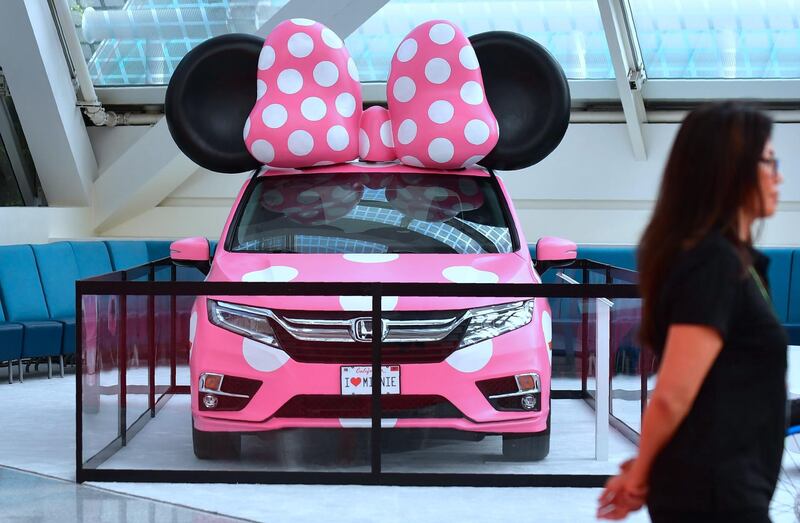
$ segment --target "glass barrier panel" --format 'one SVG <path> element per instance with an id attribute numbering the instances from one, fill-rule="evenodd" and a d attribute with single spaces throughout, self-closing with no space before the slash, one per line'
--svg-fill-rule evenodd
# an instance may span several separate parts
<path id="1" fill-rule="evenodd" d="M 642 399 L 642 371 L 646 356 L 643 352 L 638 337 L 641 315 L 641 299 L 614 299 L 611 311 L 610 368 L 611 392 L 611 414 L 638 434 L 641 430 Z"/>
<path id="2" fill-rule="evenodd" d="M 114 442 L 120 435 L 120 376 L 118 362 L 120 339 L 118 316 L 119 296 L 109 295 L 84 295 L 81 301 L 81 344 L 78 348 L 82 371 L 81 377 L 82 395 L 80 399 L 82 403 L 81 432 L 84 465 Z"/>
<path id="3" fill-rule="evenodd" d="M 124 414 L 129 430 L 137 420 L 149 410 L 148 397 L 149 385 L 148 380 L 149 344 L 147 296 L 123 296 L 120 311 L 126 310 L 127 314 L 120 317 L 123 324 L 125 338 L 120 339 L 123 350 L 119 356 L 121 361 L 125 362 L 124 370 L 125 378 L 125 407 Z"/>
<path id="4" fill-rule="evenodd" d="M 595 385 L 585 384 L 584 375 L 595 365 L 596 349 L 584 343 L 596 343 L 597 336 L 588 332 L 596 327 L 595 308 L 584 306 L 583 299 L 561 298 L 556 309 L 545 298 L 464 298 L 403 296 L 383 299 L 392 308 L 383 314 L 381 358 L 381 471 L 395 473 L 544 474 L 607 474 L 616 471 L 619 461 L 633 453 L 633 444 L 606 423 L 609 459 L 596 459 L 596 427 L 598 422 L 594 401 L 585 391 Z"/>
<path id="5" fill-rule="evenodd" d="M 615 473 L 618 463 L 636 450 L 623 425 L 635 430 L 641 407 L 641 372 L 653 372 L 652 358 L 638 356 L 634 342 L 639 318 L 639 300 L 607 300 L 596 298 L 496 298 L 383 296 L 380 326 L 373 326 L 370 296 L 117 295 L 111 281 L 108 294 L 82 297 L 82 432 L 84 468 L 193 471 L 326 472 L 371 472 L 375 456 L 372 449 L 373 387 L 380 387 L 380 471 L 391 473 L 540 474 L 578 475 Z M 152 279 L 168 293 L 171 280 L 202 283 L 203 274 L 193 268 L 153 268 L 126 273 L 127 279 Z M 605 282 L 605 272 L 579 269 L 573 275 Z M 374 361 L 372 336 L 381 333 L 380 360 Z M 373 365 L 381 367 L 380 379 L 373 379 Z M 584 284 L 600 293 L 603 285 Z"/>
<path id="6" fill-rule="evenodd" d="M 173 296 L 154 296 L 155 330 L 155 350 L 154 373 L 156 401 L 165 394 L 169 393 L 174 383 L 172 375 L 172 354 L 176 352 L 173 345 L 176 333 L 176 322 L 172 319 L 178 315 L 172 314 Z"/>
<path id="7" fill-rule="evenodd" d="M 582 314 L 585 319 L 581 326 L 582 347 L 587 351 L 584 357 L 586 369 L 585 370 L 584 389 L 589 398 L 596 401 L 597 393 L 597 374 L 598 370 L 597 347 L 597 339 L 596 335 L 597 327 L 597 306 L 596 299 L 588 298 L 582 300 Z"/>
<path id="8" fill-rule="evenodd" d="M 345 380 L 351 385 L 366 378 L 362 371 L 371 365 L 372 349 L 343 341 L 321 345 L 314 335 L 314 329 L 350 338 L 349 312 L 343 312 L 339 297 L 223 296 L 136 296 L 114 297 L 116 310 L 108 319 L 114 335 L 108 345 L 109 359 L 118 365 L 108 371 L 117 389 L 125 386 L 124 402 L 117 395 L 108 407 L 108 421 L 95 430 L 100 421 L 84 424 L 84 440 L 99 439 L 84 446 L 84 463 L 120 436 L 119 416 L 125 416 L 125 441 L 92 462 L 91 468 L 157 470 L 247 470 L 277 472 L 369 472 L 371 468 L 371 431 L 372 405 L 370 395 L 341 393 Z M 88 402 L 90 387 L 84 388 L 84 418 L 91 416 Z M 85 338 L 84 359 L 91 353 L 89 338 Z M 151 419 L 149 402 L 155 400 L 155 414 Z M 333 333 L 325 321 L 338 322 Z M 308 304 L 317 304 L 319 310 L 308 310 Z M 84 328 L 90 318 L 84 312 Z"/>

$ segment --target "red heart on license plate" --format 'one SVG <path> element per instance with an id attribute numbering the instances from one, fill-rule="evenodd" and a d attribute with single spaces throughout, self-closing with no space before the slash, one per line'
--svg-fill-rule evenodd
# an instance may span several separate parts
<path id="1" fill-rule="evenodd" d="M 354 377 L 350 379 L 350 381 L 353 386 L 357 386 L 361 383 L 362 379 L 358 377 Z"/>

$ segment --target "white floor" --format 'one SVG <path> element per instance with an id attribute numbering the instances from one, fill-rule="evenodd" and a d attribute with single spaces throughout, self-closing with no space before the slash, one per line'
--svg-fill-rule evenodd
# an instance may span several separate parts
<path id="1" fill-rule="evenodd" d="M 101 468 L 118 469 L 238 470 L 267 470 L 369 472 L 370 456 L 366 433 L 342 438 L 328 432 L 321 434 L 317 431 L 285 431 L 266 443 L 256 436 L 244 436 L 243 441 L 243 458 L 238 461 L 200 461 L 194 457 L 191 443 L 189 396 L 175 396 L 166 405 L 125 447 L 103 464 Z M 554 400 L 551 451 L 547 459 L 540 462 L 524 463 L 503 461 L 500 436 L 489 436 L 481 441 L 458 441 L 443 439 L 419 440 L 419 449 L 399 451 L 389 442 L 382 457 L 382 469 L 387 472 L 428 472 L 554 474 L 610 474 L 616 471 L 618 463 L 635 453 L 635 446 L 612 429 L 609 438 L 610 461 L 594 461 L 594 413 L 586 403 L 580 400 Z"/>
<path id="2" fill-rule="evenodd" d="M 594 513 L 600 489 L 363 487 L 357 486 L 314 486 L 102 483 L 95 486 L 113 491 L 162 501 L 249 520 L 268 522 L 288 520 L 299 523 L 326 521 L 335 523 L 355 520 L 388 522 L 426 521 L 492 521 L 522 518 L 555 523 L 577 523 L 595 521 Z M 3 436 L 0 440 L 0 464 L 68 480 L 74 480 L 75 439 L 74 376 L 62 379 L 28 378 L 24 384 L 0 385 L 0 402 L 4 407 Z M 570 461 L 592 473 L 615 465 L 596 465 L 587 454 L 564 458 L 569 445 L 560 446 L 558 432 L 568 427 L 561 415 L 584 424 L 592 417 L 582 410 L 581 403 L 566 401 L 554 408 L 554 436 L 551 458 L 536 467 L 549 473 Z M 790 440 L 785 457 L 785 466 L 793 474 L 782 477 L 771 515 L 776 523 L 795 522 L 791 505 L 793 496 L 800 487 L 800 445 Z M 185 406 L 176 400 L 134 439 L 144 449 L 165 448 L 163 437 L 176 437 L 172 429 L 187 423 Z M 494 451 L 481 447 L 492 443 L 458 442 L 476 446 L 483 458 L 474 460 L 469 467 L 485 468 L 513 466 L 485 458 Z M 170 465 L 184 459 L 190 449 L 185 439 L 182 448 L 162 451 L 163 464 Z M 612 454 L 615 461 L 627 456 L 632 450 L 623 439 L 612 438 Z M 799 359 L 797 349 L 792 356 L 790 392 L 798 395 Z M 431 456 L 420 450 L 411 456 L 414 468 L 424 464 Z M 120 453 L 112 459 L 129 467 L 134 456 Z M 626 520 L 636 523 L 648 522 L 647 515 L 640 511 Z M 572 441 L 583 451 L 590 438 L 580 437 Z M 456 471 L 440 459 L 435 467 Z M 398 461 L 398 455 L 386 455 L 387 464 Z M 583 431 L 574 429 L 573 437 Z"/>

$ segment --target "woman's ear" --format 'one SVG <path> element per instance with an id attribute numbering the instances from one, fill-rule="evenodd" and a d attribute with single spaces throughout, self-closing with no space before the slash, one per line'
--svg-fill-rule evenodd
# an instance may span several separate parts
<path id="1" fill-rule="evenodd" d="M 179 149 L 198 165 L 215 172 L 234 173 L 250 171 L 262 165 L 246 149 L 242 133 L 246 119 L 256 100 L 256 79 L 259 57 L 264 40 L 256 36 L 243 34 L 231 34 L 213 38 L 198 45 L 181 60 L 168 85 L 165 102 L 165 113 L 169 130 Z"/>
<path id="2" fill-rule="evenodd" d="M 488 168 L 500 170 L 517 170 L 535 164 L 545 158 L 558 146 L 566 131 L 569 121 L 571 100 L 567 80 L 561 67 L 544 47 L 527 37 L 511 32 L 493 31 L 475 35 L 469 38 L 479 61 L 488 102 L 499 124 L 499 141 L 492 151 L 478 163 Z"/>

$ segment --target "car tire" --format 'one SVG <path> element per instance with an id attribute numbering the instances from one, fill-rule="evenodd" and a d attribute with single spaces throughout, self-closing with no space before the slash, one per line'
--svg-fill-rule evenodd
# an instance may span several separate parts
<path id="1" fill-rule="evenodd" d="M 547 457 L 550 447 L 550 414 L 548 414 L 547 423 L 547 427 L 543 432 L 533 433 L 505 434 L 502 437 L 502 449 L 503 457 L 509 460 L 516 461 L 540 461 Z"/>
<path id="2" fill-rule="evenodd" d="M 219 432 L 206 432 L 198 430 L 192 424 L 192 432 L 193 448 L 195 456 L 200 459 L 239 459 L 241 452 L 241 435 L 237 433 Z"/>

